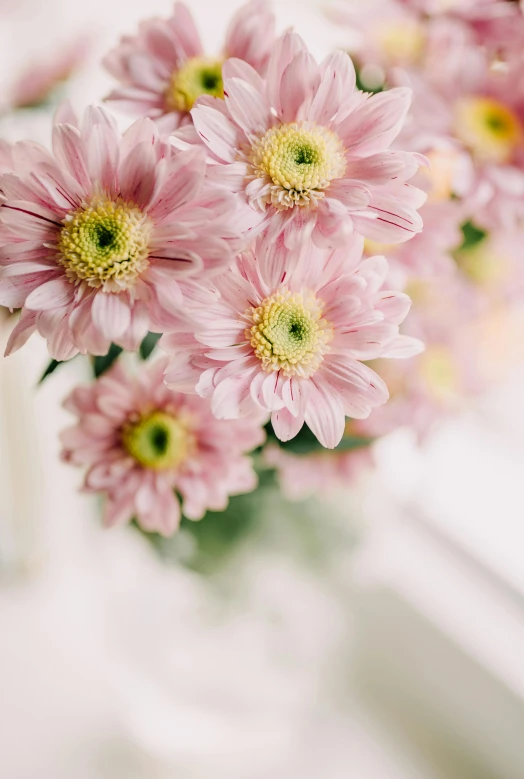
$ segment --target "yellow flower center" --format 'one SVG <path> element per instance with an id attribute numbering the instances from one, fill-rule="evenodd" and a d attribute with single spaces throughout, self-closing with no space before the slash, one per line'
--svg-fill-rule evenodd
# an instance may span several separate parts
<path id="1" fill-rule="evenodd" d="M 323 356 L 329 349 L 328 345 L 334 335 L 329 323 L 322 319 L 323 303 L 312 294 L 292 293 L 284 289 L 266 298 L 259 307 L 248 310 L 246 315 L 251 325 L 245 333 L 266 372 L 281 371 L 286 376 L 308 377 L 314 374 L 323 360 Z"/>
<path id="2" fill-rule="evenodd" d="M 515 149 L 523 141 L 523 129 L 518 117 L 506 106 L 492 98 L 484 97 L 471 97 L 460 101 L 456 107 L 455 122 L 455 129 L 458 136 L 473 152 L 478 158 L 487 162 L 504 163 L 509 161 Z"/>
<path id="3" fill-rule="evenodd" d="M 115 201 L 96 197 L 79 209 L 68 214 L 65 218 L 57 244 L 59 254 L 58 261 L 65 269 L 66 275 L 74 284 L 84 280 L 89 286 L 97 288 L 102 287 L 107 292 L 119 292 L 131 286 L 148 264 L 149 244 L 152 227 L 152 221 L 133 204 L 125 202 L 119 198 Z"/>
<path id="4" fill-rule="evenodd" d="M 420 375 L 427 386 L 428 392 L 438 402 L 449 400 L 453 397 L 458 395 L 459 391 L 459 376 L 451 354 L 447 348 L 443 346 L 430 346 L 419 356 L 419 367 Z"/>
<path id="5" fill-rule="evenodd" d="M 488 286 L 501 282 L 504 278 L 509 276 L 510 266 L 507 257 L 504 257 L 488 239 L 484 239 L 471 248 L 457 251 L 454 256 L 458 266 L 463 273 L 472 281 L 481 286 Z"/>
<path id="6" fill-rule="evenodd" d="M 173 73 L 165 95 L 166 106 L 170 110 L 189 112 L 198 98 L 204 94 L 224 99 L 222 75 L 223 59 L 212 59 L 201 57 L 194 57 L 186 61 L 180 69 Z"/>
<path id="7" fill-rule="evenodd" d="M 129 424 L 124 427 L 122 433 L 122 443 L 127 452 L 143 467 L 155 470 L 172 470 L 178 468 L 187 457 L 190 446 L 191 440 L 188 430 L 181 420 L 163 411 L 157 410 L 142 418 L 138 422 Z"/>
<path id="8" fill-rule="evenodd" d="M 265 202 L 272 203 L 277 209 L 286 209 L 295 206 L 315 206 L 332 180 L 343 176 L 346 168 L 345 150 L 341 141 L 335 134 L 323 127 L 307 122 L 285 124 L 271 128 L 262 137 L 253 143 L 249 159 L 256 177 L 266 178 L 271 186 Z"/>
<path id="9" fill-rule="evenodd" d="M 378 42 L 381 49 L 389 61 L 393 63 L 414 64 L 420 59 L 424 51 L 425 42 L 425 38 L 422 26 L 417 21 L 404 20 L 403 24 L 390 24 L 379 30 L 378 35 Z"/>

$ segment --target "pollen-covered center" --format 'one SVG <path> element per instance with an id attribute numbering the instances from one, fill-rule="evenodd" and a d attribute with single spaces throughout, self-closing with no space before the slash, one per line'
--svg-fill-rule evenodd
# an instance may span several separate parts
<path id="1" fill-rule="evenodd" d="M 329 349 L 328 345 L 333 335 L 332 329 L 326 321 L 322 319 L 323 303 L 312 294 L 291 293 L 287 290 L 282 290 L 265 299 L 258 308 L 253 308 L 246 313 L 251 325 L 245 332 L 265 372 L 280 371 L 286 376 L 310 377 L 317 370 L 323 360 L 323 356 Z"/>
<path id="2" fill-rule="evenodd" d="M 133 284 L 138 276 L 148 265 L 149 244 L 152 227 L 152 221 L 134 205 L 119 199 L 115 201 L 101 198 L 96 198 L 65 217 L 57 244 L 59 254 L 58 261 L 64 266 L 67 277 L 73 282 L 85 281 L 88 285 L 96 288 L 101 287 L 108 292 L 120 292 Z"/>
<path id="3" fill-rule="evenodd" d="M 462 100 L 458 103 L 455 116 L 455 127 L 458 137 L 481 159 L 489 162 L 504 163 L 510 160 L 516 147 L 523 142 L 524 136 L 523 128 L 518 117 L 510 108 L 494 99 L 486 97 L 473 97 Z"/>
<path id="4" fill-rule="evenodd" d="M 174 72 L 171 77 L 170 82 L 165 94 L 166 105 L 168 109 L 186 112 L 190 111 L 194 103 L 201 95 L 205 94 L 224 99 L 222 75 L 223 59 L 212 59 L 201 57 L 194 57 L 186 61 L 180 69 Z"/>
<path id="5" fill-rule="evenodd" d="M 315 206 L 317 201 L 324 196 L 324 191 L 330 184 L 332 180 L 343 176 L 346 168 L 345 150 L 341 141 L 334 133 L 323 127 L 309 122 L 300 122 L 281 125 L 270 129 L 259 139 L 253 143 L 249 159 L 255 176 L 268 179 L 269 188 L 265 199 L 279 209 L 286 209 L 295 206 Z"/>
<path id="6" fill-rule="evenodd" d="M 138 422 L 125 425 L 122 432 L 122 443 L 125 450 L 143 467 L 158 470 L 176 469 L 187 457 L 190 444 L 190 436 L 186 427 L 181 420 L 163 411 L 157 410 L 142 418 Z"/>

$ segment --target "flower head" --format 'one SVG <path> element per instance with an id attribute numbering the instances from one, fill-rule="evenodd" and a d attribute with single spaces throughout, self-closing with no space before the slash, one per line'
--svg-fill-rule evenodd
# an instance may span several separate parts
<path id="1" fill-rule="evenodd" d="M 61 116 L 54 128 L 52 155 L 37 144 L 17 144 L 15 153 L 6 154 L 6 168 L 13 170 L 0 177 L 0 191 L 4 192 L 0 210 L 0 305 L 24 309 L 7 348 L 8 352 L 20 347 L 35 328 L 47 339 L 51 354 L 60 361 L 80 353 L 105 354 L 111 341 L 135 350 L 148 330 L 160 332 L 173 328 L 183 317 L 183 287 L 190 296 L 193 280 L 227 266 L 239 245 L 239 222 L 234 197 L 207 182 L 205 154 L 197 148 L 179 152 L 160 139 L 156 126 L 148 119 L 139 120 L 121 137 L 110 117 L 101 109 L 89 109 L 81 126 L 71 114 Z"/>
<path id="2" fill-rule="evenodd" d="M 76 465 L 86 466 L 85 491 L 106 494 L 105 523 L 109 526 L 126 522 L 134 517 L 144 529 L 170 535 L 177 529 L 180 519 L 180 504 L 175 492 L 181 495 L 183 512 L 189 519 L 200 519 L 207 510 L 224 510 L 230 495 L 251 491 L 257 486 L 251 460 L 244 454 L 263 443 L 265 435 L 260 423 L 254 419 L 226 423 L 215 419 L 211 413 L 209 401 L 173 392 L 162 383 L 165 359 L 159 359 L 140 371 L 139 375 L 129 376 L 119 363 L 92 385 L 75 389 L 65 402 L 65 407 L 79 418 L 76 425 L 62 432 L 63 459 Z"/>
<path id="3" fill-rule="evenodd" d="M 356 90 L 355 72 L 349 57 L 343 51 L 332 54 L 318 65 L 298 35 L 288 32 L 275 45 L 264 80 L 249 66 L 236 60 L 229 60 L 223 67 L 225 101 L 202 97 L 192 111 L 194 127 L 179 133 L 179 144 L 202 142 L 208 147 L 211 159 L 222 168 L 226 184 L 259 214 L 260 229 L 266 229 L 275 238 L 283 232 L 289 247 L 295 238 L 311 235 L 317 245 L 331 248 L 344 243 L 353 231 L 387 242 L 405 241 L 419 231 L 422 225 L 416 210 L 425 199 L 424 194 L 407 183 L 424 161 L 420 156 L 387 149 L 401 128 L 410 102 L 410 90 L 396 89 L 374 96 Z"/>
<path id="4" fill-rule="evenodd" d="M 362 261 L 362 240 L 355 236 L 346 249 L 326 253 L 307 245 L 287 251 L 282 238 L 276 244 L 264 237 L 258 239 L 254 252 L 240 255 L 235 266 L 215 281 L 221 298 L 195 311 L 196 336 L 189 332 L 163 337 L 160 345 L 174 356 L 165 375 L 168 385 L 185 392 L 195 392 L 210 399 L 213 412 L 218 418 L 231 419 L 262 409 L 270 413 L 276 435 L 282 440 L 292 439 L 306 422 L 323 446 L 334 448 L 344 433 L 345 417 L 366 417 L 374 407 L 387 401 L 387 388 L 376 374 L 360 361 L 380 356 L 404 356 L 419 351 L 420 342 L 398 335 L 398 326 L 407 314 L 410 304 L 408 296 L 381 289 L 388 268 L 385 258 L 375 257 Z"/>
<path id="5" fill-rule="evenodd" d="M 104 63 L 107 70 L 120 81 L 120 85 L 107 98 L 136 116 L 148 116 L 158 121 L 163 130 L 169 131 L 190 120 L 189 113 L 197 99 L 205 94 L 223 99 L 222 65 L 229 58 L 234 57 L 244 60 L 260 72 L 264 71 L 274 40 L 274 18 L 265 0 L 250 0 L 236 12 L 229 26 L 223 49 L 219 56 L 209 56 L 205 53 L 189 9 L 184 3 L 176 2 L 172 16 L 167 19 L 152 19 L 142 23 L 136 36 L 126 36 L 105 58 Z"/>

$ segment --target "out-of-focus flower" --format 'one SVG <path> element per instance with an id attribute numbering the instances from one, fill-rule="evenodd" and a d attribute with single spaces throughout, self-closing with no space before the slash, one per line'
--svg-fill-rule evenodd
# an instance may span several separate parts
<path id="1" fill-rule="evenodd" d="M 103 109 L 89 108 L 80 126 L 68 106 L 62 107 L 53 131 L 53 155 L 39 145 L 21 142 L 15 146 L 15 171 L 0 177 L 0 189 L 3 193 L 0 211 L 0 305 L 24 309 L 10 339 L 6 354 L 20 348 L 35 329 L 47 340 L 51 355 L 61 361 L 78 353 L 105 354 L 112 340 L 127 349 L 136 349 L 149 329 L 158 333 L 171 329 L 184 317 L 180 279 L 189 285 L 193 279 L 226 268 L 238 248 L 239 224 L 234 197 L 207 182 L 204 150 L 196 148 L 179 153 L 160 139 L 156 126 L 148 119 L 138 120 L 122 137 L 111 117 Z"/>
<path id="2" fill-rule="evenodd" d="M 178 394 L 168 389 L 162 379 L 166 361 L 161 358 L 131 378 L 119 363 L 90 386 L 76 388 L 64 403 L 65 407 L 79 417 L 76 425 L 62 432 L 63 459 L 76 465 L 88 466 L 84 487 L 87 492 L 107 494 L 104 519 L 107 526 L 125 523 L 134 517 L 144 530 L 170 535 L 177 529 L 180 519 L 180 505 L 175 491 L 181 495 L 184 515 L 191 519 L 200 519 L 208 509 L 218 511 L 226 509 L 229 495 L 253 491 L 257 483 L 251 459 L 245 454 L 263 443 L 265 434 L 259 422 L 254 419 L 227 422 L 217 421 L 211 412 L 209 401 L 197 397 Z"/>
<path id="3" fill-rule="evenodd" d="M 501 229 L 487 234 L 471 246 L 466 246 L 455 251 L 453 256 L 456 264 L 463 275 L 470 283 L 479 296 L 484 297 L 486 306 L 492 306 L 495 302 L 502 303 L 522 299 L 524 292 L 524 265 L 522 261 L 522 247 L 524 243 L 524 235 L 522 230 L 512 231 Z"/>
<path id="4" fill-rule="evenodd" d="M 13 83 L 8 96 L 8 104 L 10 108 L 22 108 L 35 107 L 47 102 L 55 90 L 65 83 L 84 63 L 89 53 L 91 40 L 84 35 L 67 44 L 56 46 L 53 54 L 29 65 Z"/>
<path id="5" fill-rule="evenodd" d="M 424 161 L 420 155 L 388 150 L 401 128 L 410 102 L 410 90 L 396 89 L 374 96 L 357 91 L 353 65 L 347 54 L 340 51 L 330 55 L 319 66 L 296 33 L 287 33 L 276 43 L 264 81 L 250 66 L 236 60 L 228 61 L 223 68 L 225 101 L 203 97 L 192 111 L 194 127 L 180 130 L 181 143 L 203 141 L 216 162 L 221 164 L 226 186 L 240 194 L 260 216 L 261 226 L 274 238 L 284 232 L 287 245 L 311 235 L 317 245 L 331 248 L 344 243 L 353 230 L 384 243 L 408 240 L 423 227 L 416 209 L 425 201 L 425 194 L 407 183 Z"/>
<path id="6" fill-rule="evenodd" d="M 285 441 L 295 437 L 305 422 L 324 447 L 336 447 L 343 435 L 346 416 L 362 418 L 388 399 L 387 387 L 362 361 L 383 356 L 408 356 L 421 350 L 420 341 L 399 335 L 399 325 L 408 313 L 410 301 L 406 295 L 382 289 L 388 266 L 384 257 L 362 258 L 362 240 L 356 235 L 346 248 L 325 253 L 306 243 L 300 249 L 286 250 L 281 239 L 276 245 L 266 238 L 260 239 L 254 251 L 240 256 L 235 267 L 215 281 L 221 298 L 205 310 L 195 312 L 196 334 L 164 336 L 160 345 L 174 357 L 166 373 L 167 384 L 180 391 L 194 392 L 211 399 L 213 413 L 219 418 L 230 419 L 248 414 L 258 407 L 270 412 L 273 427 L 278 438 Z"/>
<path id="7" fill-rule="evenodd" d="M 489 385 L 503 376 L 502 370 L 488 378 L 485 364 L 486 356 L 483 343 L 487 338 L 486 325 L 492 319 L 493 307 L 486 307 L 486 300 L 478 296 L 468 280 L 457 274 L 455 276 L 413 280 L 407 288 L 413 300 L 413 308 L 408 321 L 408 331 L 425 342 L 425 351 L 398 368 L 394 361 L 374 361 L 370 364 L 386 382 L 390 392 L 390 399 L 386 406 L 379 408 L 369 419 L 354 422 L 355 427 L 362 435 L 381 436 L 401 426 L 411 427 L 422 440 L 439 421 L 466 409 L 473 398 L 485 391 Z M 507 332 L 503 339 L 512 337 L 509 316 L 506 321 Z M 502 320 L 497 317 L 498 335 L 502 332 Z"/>
<path id="8" fill-rule="evenodd" d="M 355 38 L 348 46 L 351 55 L 355 57 L 363 70 L 361 76 L 365 83 L 369 79 L 379 86 L 384 80 L 389 69 L 395 66 L 410 67 L 419 63 L 423 58 L 427 42 L 427 26 L 417 9 L 412 9 L 400 0 L 371 0 L 363 7 L 361 1 L 341 0 L 328 6 L 328 16 L 338 24 L 346 25 Z"/>
<path id="9" fill-rule="evenodd" d="M 330 494 L 337 488 L 350 488 L 364 473 L 372 468 L 373 464 L 372 452 L 369 446 L 364 446 L 348 451 L 326 451 L 303 455 L 295 455 L 276 445 L 268 445 L 264 451 L 264 459 L 267 464 L 276 468 L 281 489 L 286 498 L 290 500 L 298 500 L 314 495 Z"/>
<path id="10" fill-rule="evenodd" d="M 442 139 L 456 149 L 455 168 L 451 175 L 454 194 L 463 197 L 470 215 L 482 226 L 489 228 L 503 227 L 514 229 L 524 218 L 524 60 L 521 55 L 494 68 L 485 52 L 477 48 L 460 47 L 456 49 L 450 40 L 435 60 L 431 73 L 397 74 L 399 82 L 411 86 L 414 91 L 411 118 L 401 142 L 426 153 L 442 145 Z"/>
<path id="11" fill-rule="evenodd" d="M 171 131 L 190 118 L 189 113 L 196 99 L 205 94 L 223 98 L 222 66 L 227 59 L 233 57 L 244 60 L 260 72 L 264 72 L 275 38 L 274 17 L 266 0 L 250 0 L 235 15 L 230 23 L 222 53 L 212 57 L 206 55 L 189 9 L 181 1 L 175 4 L 172 16 L 167 19 L 153 19 L 142 22 L 136 36 L 126 36 L 104 59 L 105 68 L 122 83 L 106 98 L 136 116 L 147 116 L 156 120 L 165 132 Z"/>

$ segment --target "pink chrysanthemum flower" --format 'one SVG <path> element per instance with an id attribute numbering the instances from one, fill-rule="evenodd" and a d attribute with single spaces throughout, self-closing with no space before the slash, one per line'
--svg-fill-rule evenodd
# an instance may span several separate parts
<path id="1" fill-rule="evenodd" d="M 112 340 L 127 349 L 136 349 L 148 330 L 160 332 L 173 328 L 182 315 L 183 298 L 179 280 L 191 279 L 227 266 L 238 247 L 237 204 L 232 196 L 207 182 L 205 152 L 195 149 L 180 153 L 161 140 L 153 121 L 140 119 L 122 136 L 105 110 L 89 108 L 80 127 L 65 107 L 53 130 L 53 155 L 37 144 L 19 143 L 13 149 L 14 171 L 0 177 L 0 305 L 24 310 L 8 344 L 7 354 L 19 348 L 35 329 L 47 339 L 51 355 L 62 361 L 80 353 L 105 354 Z"/>
<path id="2" fill-rule="evenodd" d="M 402 142 L 431 156 L 434 149 L 447 142 L 455 151 L 454 171 L 450 175 L 454 194 L 463 198 L 469 210 L 469 216 L 490 229 L 502 227 L 513 229 L 524 222 L 524 61 L 522 52 L 495 67 L 486 52 L 453 37 L 444 37 L 425 73 L 397 73 L 398 82 L 410 85 L 414 92 L 411 120 L 402 135 Z"/>
<path id="3" fill-rule="evenodd" d="M 251 0 L 238 10 L 230 23 L 222 53 L 218 56 L 209 57 L 205 53 L 190 11 L 184 3 L 175 3 L 173 14 L 169 19 L 152 19 L 141 23 L 137 36 L 126 36 L 104 59 L 105 68 L 122 83 L 107 98 L 135 116 L 147 116 L 156 120 L 164 131 L 169 132 L 190 119 L 190 111 L 197 98 L 205 94 L 223 98 L 222 65 L 227 59 L 233 57 L 244 60 L 261 73 L 265 69 L 274 40 L 274 17 L 264 0 Z"/>
<path id="4" fill-rule="evenodd" d="M 396 89 L 376 95 L 363 94 L 355 88 L 355 72 L 350 58 L 341 50 L 329 56 L 318 66 L 298 34 L 286 33 L 277 43 L 269 63 L 265 81 L 247 64 L 231 60 L 223 66 L 225 101 L 206 97 L 201 99 L 192 111 L 194 128 L 183 128 L 178 135 L 180 144 L 203 141 L 220 167 L 227 186 L 240 194 L 260 217 L 260 227 L 275 237 L 284 232 L 288 246 L 292 237 L 311 233 L 316 245 L 332 248 L 343 244 L 354 230 L 376 240 L 395 242 L 407 240 L 423 227 L 416 209 L 424 202 L 425 195 L 407 183 L 423 160 L 422 156 L 387 149 L 400 130 L 410 103 L 410 90 Z"/>
<path id="5" fill-rule="evenodd" d="M 192 333 L 163 336 L 162 347 L 175 356 L 166 373 L 166 383 L 179 391 L 194 392 L 211 399 L 213 413 L 220 419 L 233 419 L 260 407 L 270 413 L 276 436 L 282 440 L 293 439 L 305 422 L 323 445 L 331 449 L 339 443 L 344 432 L 345 417 L 365 418 L 374 407 L 387 401 L 388 393 L 385 384 L 361 361 L 380 356 L 404 356 L 419 351 L 420 342 L 398 335 L 398 326 L 409 310 L 410 300 L 406 295 L 381 289 L 388 267 L 384 257 L 375 257 L 362 261 L 362 240 L 356 235 L 347 248 L 329 253 L 321 252 L 308 244 L 299 249 L 286 250 L 281 239 L 275 244 L 260 238 L 253 253 L 241 255 L 233 268 L 215 282 L 222 298 L 196 315 L 200 322 L 194 339 Z"/>
<path id="6" fill-rule="evenodd" d="M 373 465 L 373 456 L 370 446 L 365 446 L 348 451 L 325 451 L 302 455 L 293 454 L 276 445 L 271 445 L 264 448 L 264 461 L 277 470 L 279 483 L 285 497 L 290 501 L 300 500 L 313 495 L 332 495 L 333 491 L 339 489 L 351 489 Z"/>
<path id="7" fill-rule="evenodd" d="M 255 419 L 224 423 L 213 418 L 208 400 L 176 393 L 168 389 L 162 380 L 166 360 L 160 358 L 131 378 L 119 364 L 90 386 L 76 388 L 64 403 L 65 407 L 79 417 L 76 425 L 62 432 L 63 459 L 76 465 L 88 466 L 84 489 L 91 493 L 106 493 L 104 522 L 108 527 L 135 519 L 145 530 L 170 535 L 177 529 L 181 517 L 180 503 L 175 491 L 181 496 L 184 515 L 191 519 L 200 519 L 207 510 L 225 510 L 229 496 L 254 490 L 257 483 L 251 459 L 245 454 L 263 443 L 266 434 Z"/>

